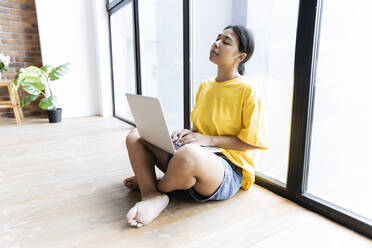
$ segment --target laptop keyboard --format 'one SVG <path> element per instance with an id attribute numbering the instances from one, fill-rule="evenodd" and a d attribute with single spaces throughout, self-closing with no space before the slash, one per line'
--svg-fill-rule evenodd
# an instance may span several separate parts
<path id="1" fill-rule="evenodd" d="M 182 147 L 176 143 L 178 141 L 173 141 L 173 146 L 176 151 Z"/>
<path id="2" fill-rule="evenodd" d="M 221 149 L 216 147 L 201 146 L 208 150 L 212 151 L 214 153 L 220 153 L 221 151 Z M 172 144 L 173 142 L 173 146 L 176 151 L 182 147 L 183 146 L 181 146 L 176 143 L 178 141 L 173 141 Z"/>

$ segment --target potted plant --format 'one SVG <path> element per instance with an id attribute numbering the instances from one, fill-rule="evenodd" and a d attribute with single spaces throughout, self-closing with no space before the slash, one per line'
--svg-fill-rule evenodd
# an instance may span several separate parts
<path id="1" fill-rule="evenodd" d="M 3 71 L 7 71 L 9 65 L 10 57 L 8 56 L 6 56 L 1 53 L 0 54 L 0 80 L 1 78 L 1 74 Z"/>
<path id="2" fill-rule="evenodd" d="M 62 108 L 56 108 L 57 98 L 52 92 L 50 85 L 50 81 L 54 81 L 57 80 L 67 73 L 68 69 L 69 63 L 67 63 L 54 67 L 50 65 L 46 65 L 41 67 L 31 66 L 21 69 L 16 75 L 14 81 L 14 86 L 17 90 L 19 86 L 30 95 L 24 98 L 20 102 L 20 106 L 22 107 L 36 100 L 41 96 L 42 98 L 39 103 L 38 106 L 42 109 L 46 110 L 48 115 L 49 121 L 51 123 L 61 122 L 61 118 Z"/>

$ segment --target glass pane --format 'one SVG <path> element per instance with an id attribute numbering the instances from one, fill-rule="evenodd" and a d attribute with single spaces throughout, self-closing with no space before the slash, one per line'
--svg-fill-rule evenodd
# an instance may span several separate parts
<path id="1" fill-rule="evenodd" d="M 183 128 L 183 44 L 183 0 L 141 0 L 139 3 L 139 13 L 141 56 L 142 90 L 142 95 L 158 97 L 161 103 L 170 133 L 171 131 Z"/>
<path id="2" fill-rule="evenodd" d="M 122 117 L 133 120 L 126 98 L 125 93 L 136 93 L 135 62 L 134 53 L 135 49 L 134 46 L 133 23 L 133 15 L 132 2 L 129 2 L 111 15 L 111 28 L 112 48 L 113 72 L 115 111 L 116 116 Z"/>
<path id="3" fill-rule="evenodd" d="M 333 203 L 372 219 L 372 183 L 371 178 L 372 170 L 370 158 L 372 134 L 371 128 L 372 124 L 372 103 L 370 99 L 372 88 L 372 29 L 366 27 L 366 23 L 372 23 L 372 3 L 360 0 L 351 2 L 350 1 L 324 1 L 323 8 L 320 38 L 312 132 L 308 187 L 308 192 Z"/>
<path id="4" fill-rule="evenodd" d="M 247 62 L 246 69 L 248 75 L 261 86 L 264 97 L 265 108 L 268 118 L 268 129 L 270 140 L 270 149 L 261 154 L 261 159 L 256 168 L 260 172 L 284 183 L 287 181 L 287 169 L 288 169 L 292 106 L 294 73 L 294 64 L 297 21 L 299 2 L 298 0 L 284 1 L 269 0 L 261 1 L 248 0 L 247 20 L 248 26 L 253 32 L 255 37 L 255 51 L 251 60 Z"/>
<path id="5" fill-rule="evenodd" d="M 229 0 L 209 0 L 207 1 L 195 1 L 194 11 L 195 15 L 195 34 L 194 44 L 195 75 L 194 98 L 197 89 L 202 80 L 216 76 L 217 70 L 216 65 L 209 61 L 209 51 L 218 33 L 222 32 L 225 27 L 232 24 L 240 24 L 251 29 L 255 37 L 255 51 L 250 60 L 246 64 L 246 75 L 262 87 L 263 99 L 268 119 L 268 129 L 270 137 L 270 149 L 261 153 L 256 166 L 257 171 L 286 183 L 289 152 L 292 102 L 293 76 L 298 6 L 298 0 L 286 1 L 264 0 L 266 1 L 240 0 L 233 1 Z M 214 12 L 205 20 L 205 12 Z"/>
<path id="6" fill-rule="evenodd" d="M 194 40 L 193 38 L 194 82 L 194 95 L 193 103 L 195 100 L 195 94 L 201 82 L 206 79 L 216 76 L 217 72 L 217 66 L 209 61 L 209 55 L 210 49 L 218 34 L 222 32 L 225 27 L 232 24 L 238 24 L 246 26 L 247 21 L 246 17 L 247 13 L 246 12 L 247 8 L 246 0 L 237 0 L 233 1 L 229 0 L 204 0 L 202 1 L 194 1 L 193 11 L 194 17 L 193 32 Z M 211 13 L 206 19 L 206 13 Z"/>

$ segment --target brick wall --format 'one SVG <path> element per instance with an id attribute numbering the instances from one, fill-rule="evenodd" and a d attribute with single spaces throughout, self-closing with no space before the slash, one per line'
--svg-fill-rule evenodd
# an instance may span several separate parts
<path id="1" fill-rule="evenodd" d="M 8 79 L 13 80 L 15 75 L 20 69 L 31 65 L 40 66 L 42 65 L 38 28 L 35 5 L 35 0 L 10 0 L 6 1 L 0 0 L 0 52 L 11 57 L 8 72 L 2 72 L 1 79 Z M 37 105 L 38 101 L 24 107 L 23 110 L 24 116 L 44 116 L 45 112 L 40 109 Z M 14 118 L 12 109 L 0 109 L 0 118 Z M 5 87 L 0 87 L 0 100 L 9 100 L 8 93 Z M 19 90 L 20 99 L 28 95 L 25 91 Z"/>

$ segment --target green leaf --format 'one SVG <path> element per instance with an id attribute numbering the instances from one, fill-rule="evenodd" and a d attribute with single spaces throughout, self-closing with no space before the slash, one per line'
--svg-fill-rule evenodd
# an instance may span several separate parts
<path id="1" fill-rule="evenodd" d="M 22 76 L 23 78 L 21 79 L 28 78 L 34 78 L 39 77 L 42 82 L 46 82 L 48 77 L 48 74 L 44 71 L 37 67 L 33 66 L 29 66 L 29 67 L 22 69 L 21 68 Z"/>
<path id="2" fill-rule="evenodd" d="M 15 90 L 19 90 L 18 89 L 20 85 L 20 80 L 21 82 L 20 77 L 20 73 L 22 72 L 18 72 L 15 77 L 13 83 L 13 87 L 14 85 Z"/>
<path id="3" fill-rule="evenodd" d="M 37 95 L 41 94 L 41 91 L 45 90 L 48 80 L 46 72 L 45 72 L 37 67 L 33 66 L 30 66 L 26 68 L 22 68 L 16 76 L 14 80 L 14 85 L 17 90 L 20 85 L 27 92 L 32 95 Z"/>
<path id="4" fill-rule="evenodd" d="M 41 109 L 45 109 L 44 110 L 49 108 L 53 106 L 56 102 L 57 98 L 54 96 L 48 96 L 50 97 L 46 98 L 41 99 L 41 100 L 38 105 Z"/>
<path id="5" fill-rule="evenodd" d="M 31 84 L 40 89 L 45 89 L 45 84 L 42 82 L 40 77 L 37 77 L 30 76 L 23 78 L 23 79 L 21 83 L 21 85 L 26 84 Z"/>
<path id="6" fill-rule="evenodd" d="M 49 65 L 45 65 L 40 68 L 40 69 L 47 73 L 48 76 L 49 74 L 54 68 L 53 66 Z"/>
<path id="7" fill-rule="evenodd" d="M 40 108 L 45 110 L 50 107 L 52 106 L 52 104 L 49 100 L 49 98 L 45 98 L 41 99 L 38 105 Z"/>
<path id="8" fill-rule="evenodd" d="M 20 105 L 22 107 L 23 107 L 34 101 L 38 98 L 38 95 L 31 95 L 29 96 L 28 96 L 21 100 Z"/>
<path id="9" fill-rule="evenodd" d="M 23 90 L 24 90 L 28 93 L 32 95 L 39 95 L 41 94 L 41 90 L 37 87 L 35 87 L 35 84 L 30 83 L 26 82 L 22 82 L 22 86 Z"/>
<path id="10" fill-rule="evenodd" d="M 43 75 L 46 73 L 39 68 L 35 66 L 31 66 L 21 69 L 22 73 L 26 76 L 31 76 L 38 77 L 39 75 Z"/>
<path id="11" fill-rule="evenodd" d="M 53 81 L 57 80 L 63 76 L 67 73 L 69 68 L 67 67 L 71 64 L 69 63 L 65 63 L 51 70 L 48 76 L 51 81 Z"/>

